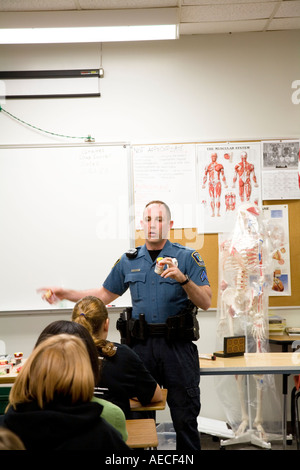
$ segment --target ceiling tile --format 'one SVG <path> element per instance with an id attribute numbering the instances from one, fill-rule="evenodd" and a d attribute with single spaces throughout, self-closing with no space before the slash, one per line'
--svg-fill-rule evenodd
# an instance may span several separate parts
<path id="1" fill-rule="evenodd" d="M 263 31 L 266 24 L 266 20 L 254 20 L 252 21 L 245 21 L 223 22 L 218 22 L 212 23 L 208 22 L 198 23 L 185 23 L 180 25 L 180 35 L 201 34 L 210 34 L 229 33 L 250 32 Z"/>
<path id="2" fill-rule="evenodd" d="M 178 6 L 178 0 L 0 0 L 0 11 L 48 11 L 73 10 L 96 9 L 94 10 L 103 9 L 122 9 L 143 8 L 176 7 Z"/>
<path id="3" fill-rule="evenodd" d="M 286 1 L 282 2 L 275 16 L 275 18 L 280 18 L 289 17 L 293 18 L 294 17 L 300 17 L 300 1 Z"/>
<path id="4" fill-rule="evenodd" d="M 181 8 L 181 22 L 193 22 L 216 21 L 226 21 L 260 19 L 269 18 L 273 10 L 273 2 L 271 3 L 257 3 L 241 4 L 219 5 L 195 6 L 185 6 Z"/>
<path id="5" fill-rule="evenodd" d="M 65 10 L 66 14 L 72 10 L 84 10 L 88 11 L 99 10 L 113 10 L 117 9 L 128 10 L 134 9 L 178 7 L 180 4 L 180 34 L 198 34 L 240 32 L 249 31 L 278 30 L 300 29 L 299 19 L 300 15 L 300 0 L 283 0 L 279 1 L 267 0 L 162 0 L 0 0 L 0 12 L 13 12 L 22 11 L 26 12 L 37 11 L 60 11 Z"/>
<path id="6" fill-rule="evenodd" d="M 277 18 L 272 20 L 268 26 L 268 31 L 285 30 L 300 29 L 300 17 L 296 18 Z"/>
<path id="7" fill-rule="evenodd" d="M 40 11 L 63 10 L 71 10 L 76 9 L 75 2 L 74 0 L 0 0 L 0 11 Z"/>
<path id="8" fill-rule="evenodd" d="M 175 0 L 75 0 L 80 5 L 81 9 L 125 9 L 148 8 L 156 8 L 177 7 L 179 3 Z"/>
<path id="9" fill-rule="evenodd" d="M 211 0 L 213 1 L 205 0 L 182 0 L 180 5 L 221 5 L 238 4 L 242 4 L 253 3 L 253 0 L 229 0 L 231 1 L 225 0 Z M 272 1 L 272 0 L 262 0 L 260 1 L 255 3 L 279 3 L 274 0 L 273 2 Z"/>

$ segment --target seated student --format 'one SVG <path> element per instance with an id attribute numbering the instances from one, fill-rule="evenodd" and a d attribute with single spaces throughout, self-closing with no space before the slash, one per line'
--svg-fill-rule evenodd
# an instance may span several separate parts
<path id="1" fill-rule="evenodd" d="M 89 356 L 84 342 L 76 336 L 65 334 L 50 337 L 41 342 L 32 352 L 17 376 L 9 397 L 9 404 L 5 414 L 0 417 L 0 426 L 6 427 L 19 436 L 27 450 L 96 450 L 106 452 L 128 452 L 129 449 L 118 432 L 100 416 L 102 409 L 100 404 L 92 402 L 94 387 L 94 377 Z"/>
<path id="2" fill-rule="evenodd" d="M 81 325 L 72 321 L 62 320 L 58 320 L 47 325 L 41 333 L 37 340 L 35 347 L 47 338 L 51 336 L 64 333 L 74 335 L 80 337 L 85 342 L 90 358 L 95 380 L 95 384 L 97 384 L 100 378 L 100 366 L 98 356 L 98 352 L 93 340 L 88 330 Z M 103 418 L 121 433 L 124 441 L 127 442 L 128 434 L 126 427 L 126 420 L 123 411 L 116 405 L 106 400 L 94 397 L 93 396 L 92 401 L 96 401 L 102 405 L 103 409 L 100 416 Z"/>
<path id="3" fill-rule="evenodd" d="M 100 379 L 95 389 L 95 396 L 104 398 L 116 404 L 123 409 L 127 419 L 131 418 L 129 398 L 137 398 L 144 405 L 161 400 L 162 396 L 161 389 L 144 365 L 138 355 L 126 345 L 107 341 L 109 322 L 107 309 L 103 303 L 99 298 L 92 296 L 87 296 L 77 302 L 74 307 L 72 315 L 72 320 L 82 325 L 88 329 L 94 341 L 103 360 Z"/>
<path id="4" fill-rule="evenodd" d="M 3 450 L 26 450 L 22 442 L 18 436 L 7 428 L 1 427 L 0 430 L 0 451 Z"/>

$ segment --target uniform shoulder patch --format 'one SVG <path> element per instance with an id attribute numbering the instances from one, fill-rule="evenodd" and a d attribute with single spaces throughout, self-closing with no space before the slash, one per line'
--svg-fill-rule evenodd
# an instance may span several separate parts
<path id="1" fill-rule="evenodd" d="M 197 251 L 194 251 L 191 256 L 192 256 L 192 257 L 197 264 L 202 267 L 205 267 L 205 265 L 204 261 L 200 255 Z"/>

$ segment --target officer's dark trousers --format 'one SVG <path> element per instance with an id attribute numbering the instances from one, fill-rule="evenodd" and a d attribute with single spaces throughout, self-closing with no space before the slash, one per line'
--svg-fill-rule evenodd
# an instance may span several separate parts
<path id="1" fill-rule="evenodd" d="M 132 347 L 141 358 L 150 372 L 159 384 L 168 390 L 167 402 L 169 406 L 174 428 L 176 432 L 177 450 L 183 452 L 192 452 L 200 449 L 200 441 L 199 434 L 197 430 L 197 418 L 200 412 L 200 392 L 199 385 L 200 379 L 199 360 L 197 348 L 193 342 L 179 341 L 172 343 L 167 342 L 164 337 L 150 337 L 144 342 L 138 342 Z"/>

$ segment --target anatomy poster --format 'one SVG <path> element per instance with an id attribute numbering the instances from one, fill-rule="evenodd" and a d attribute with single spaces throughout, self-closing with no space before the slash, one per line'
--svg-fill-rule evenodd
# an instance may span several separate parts
<path id="1" fill-rule="evenodd" d="M 261 148 L 260 143 L 227 143 L 223 144 L 201 144 L 197 145 L 197 177 L 198 205 L 201 209 L 202 216 L 198 224 L 198 233 L 215 233 L 231 231 L 234 225 L 238 206 L 245 202 L 254 202 L 261 206 L 261 173 L 260 156 Z"/>
<path id="2" fill-rule="evenodd" d="M 300 141 L 270 141 L 262 142 L 263 163 L 262 172 L 262 196 L 263 200 L 285 199 L 300 199 L 300 192 L 298 164 L 299 147 Z"/>
<path id="3" fill-rule="evenodd" d="M 267 223 L 268 231 L 270 235 L 273 276 L 272 283 L 272 288 L 270 292 L 271 296 L 291 295 L 291 285 L 290 262 L 289 235 L 288 210 L 288 205 L 269 205 L 267 206 L 263 206 L 264 217 Z"/>

